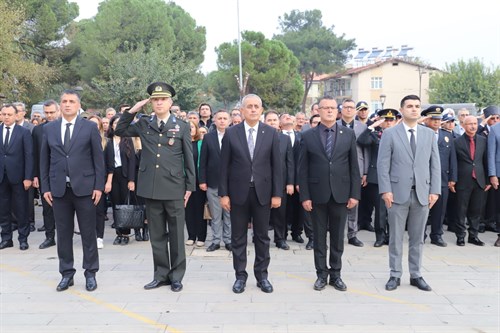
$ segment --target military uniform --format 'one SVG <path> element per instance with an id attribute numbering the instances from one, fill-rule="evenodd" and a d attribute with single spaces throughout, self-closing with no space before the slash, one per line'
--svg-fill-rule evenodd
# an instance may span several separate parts
<path id="1" fill-rule="evenodd" d="M 154 264 L 154 280 L 161 285 L 182 281 L 186 267 L 186 258 L 184 244 L 184 228 L 185 220 L 184 199 L 185 191 L 195 191 L 195 169 L 191 142 L 190 127 L 186 122 L 169 114 L 163 126 L 156 116 L 149 117 L 145 116 L 140 117 L 138 121 L 132 124 L 135 114 L 130 113 L 126 110 L 119 121 L 115 132 L 118 136 L 131 137 L 139 136 L 142 144 L 142 151 L 138 174 L 137 194 L 145 199 Z M 162 82 L 152 83 L 148 88 L 148 92 L 152 98 L 172 97 L 176 94 L 173 88 Z"/>

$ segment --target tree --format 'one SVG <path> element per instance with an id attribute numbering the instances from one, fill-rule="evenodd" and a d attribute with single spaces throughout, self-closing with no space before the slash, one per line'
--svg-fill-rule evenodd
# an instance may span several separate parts
<path id="1" fill-rule="evenodd" d="M 297 10 L 293 10 L 289 14 L 285 13 L 283 18 L 279 17 L 279 22 L 282 34 L 274 37 L 275 39 L 283 42 L 293 53 L 300 61 L 299 71 L 304 81 L 304 93 L 302 99 L 302 111 L 304 111 L 308 93 L 313 81 L 314 75 L 333 72 L 342 68 L 347 60 L 347 53 L 356 47 L 354 39 L 345 39 L 345 35 L 338 36 L 333 32 L 334 26 L 328 28 L 323 26 L 322 19 L 322 15 L 320 10 L 313 10 L 301 12 Z"/>
<path id="2" fill-rule="evenodd" d="M 245 93 L 256 93 L 262 98 L 266 108 L 284 108 L 295 110 L 299 102 L 303 92 L 301 80 L 298 70 L 299 62 L 290 50 L 280 41 L 266 39 L 262 33 L 258 32 L 244 31 L 242 35 L 242 44 L 243 72 L 250 75 Z M 211 73 L 209 77 L 214 93 L 226 102 L 237 100 L 240 96 L 238 86 L 235 77 L 239 75 L 238 48 L 237 41 L 231 43 L 223 43 L 216 50 L 218 57 L 217 63 L 218 67 L 218 73 Z"/>
<path id="3" fill-rule="evenodd" d="M 107 105 L 118 105 L 126 102 L 132 104 L 147 97 L 146 88 L 152 82 L 167 80 L 175 88 L 177 95 L 173 99 L 185 109 L 193 109 L 198 101 L 198 93 L 200 85 L 203 79 L 202 75 L 196 72 L 197 67 L 192 61 L 188 60 L 181 54 L 173 52 L 166 54 L 159 48 L 151 48 L 147 51 L 144 45 L 139 45 L 135 50 L 125 50 L 121 52 L 117 52 L 107 65 L 102 71 L 102 75 L 92 80 L 90 84 L 84 85 L 84 93 L 83 98 L 86 107 L 97 107 Z"/>
<path id="4" fill-rule="evenodd" d="M 492 68 L 488 68 L 480 61 L 476 58 L 467 61 L 461 60 L 450 65 L 446 64 L 445 71 L 430 78 L 429 101 L 434 104 L 455 103 L 475 103 L 480 107 L 485 107 L 491 105 L 500 105 L 500 67 L 493 66 Z"/>
<path id="5" fill-rule="evenodd" d="M 71 38 L 71 47 L 75 55 L 71 63 L 75 71 L 82 80 L 88 82 L 101 74 L 102 69 L 110 63 L 117 52 L 133 51 L 142 46 L 147 53 L 150 49 L 157 49 L 166 54 L 181 55 L 197 66 L 203 62 L 203 53 L 206 47 L 205 28 L 196 26 L 196 22 L 183 9 L 172 2 L 166 3 L 162 0 L 106 0 L 99 5 L 99 9 L 95 18 L 80 21 L 77 25 L 75 33 Z"/>
<path id="6" fill-rule="evenodd" d="M 29 103 L 33 96 L 41 93 L 49 81 L 55 74 L 53 70 L 49 68 L 46 62 L 36 63 L 31 59 L 26 57 L 18 42 L 25 33 L 25 27 L 23 24 L 26 18 L 24 11 L 20 8 L 11 8 L 8 2 L 4 0 L 0 0 L 0 72 L 2 76 L 0 83 L 0 92 L 7 97 L 16 98 L 18 94 L 22 100 Z"/>

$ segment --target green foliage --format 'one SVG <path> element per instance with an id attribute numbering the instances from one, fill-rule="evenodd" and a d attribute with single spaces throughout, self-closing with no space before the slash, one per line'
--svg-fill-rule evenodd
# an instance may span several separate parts
<path id="1" fill-rule="evenodd" d="M 99 5 L 99 10 L 95 18 L 81 21 L 77 24 L 76 31 L 72 39 L 71 47 L 75 55 L 71 62 L 72 67 L 81 79 L 88 82 L 102 73 L 102 69 L 110 63 L 117 52 L 127 52 L 136 50 L 142 46 L 146 52 L 155 49 L 170 56 L 181 54 L 192 63 L 198 66 L 203 62 L 203 53 L 206 47 L 205 28 L 196 26 L 196 22 L 183 9 L 171 2 L 166 3 L 162 0 L 106 0 Z"/>
<path id="2" fill-rule="evenodd" d="M 315 74 L 319 74 L 330 73 L 342 69 L 347 59 L 347 53 L 356 47 L 354 39 L 345 39 L 345 35 L 337 36 L 333 31 L 334 27 L 323 27 L 321 10 L 313 10 L 301 12 L 297 10 L 293 10 L 288 14 L 284 14 L 283 18 L 280 17 L 279 22 L 282 34 L 274 37 L 275 39 L 283 42 L 293 53 L 298 58 L 300 62 L 299 70 L 304 80 L 304 93 L 302 97 L 302 110 L 304 111 L 308 92 L 312 84 Z"/>
<path id="3" fill-rule="evenodd" d="M 200 74 L 196 72 L 197 66 L 181 54 L 173 52 L 165 53 L 159 48 L 151 48 L 147 51 L 145 46 L 139 44 L 135 50 L 125 50 L 114 54 L 107 66 L 101 68 L 101 76 L 93 79 L 90 84 L 84 84 L 83 102 L 87 108 L 96 108 L 108 105 L 117 106 L 123 103 L 134 104 L 138 101 L 148 97 L 146 88 L 150 83 L 158 81 L 166 81 L 176 89 L 177 94 L 174 98 L 174 103 L 180 104 L 183 109 L 194 108 L 197 103 L 198 90 L 203 78 Z"/>
<path id="4" fill-rule="evenodd" d="M 25 55 L 19 41 L 26 32 L 26 28 L 23 24 L 27 18 L 21 7 L 15 9 L 10 7 L 10 3 L 5 0 L 0 0 L 0 72 L 2 76 L 0 83 L 0 92 L 10 100 L 17 98 L 26 102 L 30 102 L 34 96 L 41 94 L 46 85 L 55 74 L 53 70 L 49 68 L 46 62 L 37 63 Z M 17 90 L 19 95 L 12 93 Z"/>
<path id="5" fill-rule="evenodd" d="M 280 41 L 266 39 L 262 33 L 247 31 L 242 33 L 242 41 L 241 45 L 243 62 L 243 72 L 250 74 L 244 94 L 251 93 L 258 94 L 262 99 L 266 108 L 287 109 L 288 111 L 296 109 L 303 92 L 302 84 L 298 69 L 299 62 L 289 49 Z M 208 79 L 215 95 L 227 105 L 231 101 L 239 99 L 240 95 L 238 86 L 235 76 L 239 76 L 238 48 L 237 41 L 231 43 L 223 43 L 216 50 L 218 57 L 218 72 L 210 73 Z"/>
<path id="6" fill-rule="evenodd" d="M 484 107 L 490 105 L 500 105 L 500 67 L 487 68 L 482 62 L 475 58 L 466 62 L 462 60 L 449 65 L 447 64 L 444 72 L 431 77 L 430 82 L 429 99 L 431 103 L 439 104 L 444 103 L 476 103 L 478 107 Z"/>

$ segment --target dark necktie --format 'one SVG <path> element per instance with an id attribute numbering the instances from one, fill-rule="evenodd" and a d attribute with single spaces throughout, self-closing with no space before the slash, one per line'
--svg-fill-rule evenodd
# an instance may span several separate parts
<path id="1" fill-rule="evenodd" d="M 328 158 L 330 158 L 332 153 L 333 143 L 333 129 L 326 129 L 327 134 L 326 138 L 325 151 Z"/>
<path id="2" fill-rule="evenodd" d="M 67 123 L 65 132 L 63 146 L 64 144 L 64 149 L 67 153 L 69 151 L 70 141 L 71 134 L 70 129 L 72 123 Z"/>
<path id="3" fill-rule="evenodd" d="M 164 128 L 165 124 L 163 120 L 161 120 L 160 123 L 159 130 L 162 132 Z"/>
<path id="4" fill-rule="evenodd" d="M 6 128 L 7 130 L 4 143 L 4 147 L 7 148 L 9 142 L 10 132 L 10 127 L 7 126 Z"/>
<path id="5" fill-rule="evenodd" d="M 474 137 L 469 137 L 470 141 L 470 156 L 473 163 L 472 178 L 475 179 L 476 179 L 476 175 L 474 166 L 475 150 L 475 144 Z"/>
<path id="6" fill-rule="evenodd" d="M 409 132 L 411 133 L 410 140 L 410 145 L 413 155 L 413 157 L 415 157 L 416 151 L 416 142 L 414 132 L 415 131 L 414 129 L 410 129 Z"/>

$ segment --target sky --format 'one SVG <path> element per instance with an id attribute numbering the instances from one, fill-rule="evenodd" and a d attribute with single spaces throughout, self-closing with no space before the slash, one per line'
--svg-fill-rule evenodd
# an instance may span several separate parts
<path id="1" fill-rule="evenodd" d="M 395 0 L 380 0 L 376 1 L 364 0 L 353 1 L 317 0 L 239 0 L 240 30 L 261 31 L 268 39 L 279 33 L 278 24 L 279 17 L 295 9 L 302 11 L 316 9 L 322 10 L 324 26 L 334 26 L 333 32 L 338 36 L 344 35 L 349 39 L 355 39 L 358 48 L 371 49 L 375 47 L 383 50 L 388 46 L 400 49 L 402 44 L 413 48 L 409 55 L 418 57 L 435 67 L 444 69 L 446 65 L 462 60 L 467 61 L 475 57 L 482 61 L 488 67 L 500 65 L 500 20 L 497 16 L 496 1 L 486 0 L 477 0 L 463 5 L 456 1 L 442 0 L 399 1 Z M 202 72 L 207 73 L 217 69 L 216 62 L 217 57 L 214 48 L 225 42 L 231 42 L 238 38 L 238 19 L 237 0 L 178 0 L 174 2 L 188 12 L 198 25 L 206 27 L 207 48 L 205 52 L 205 61 L 202 66 Z M 81 15 L 77 19 L 90 18 L 96 15 L 101 0 L 69 0 L 78 3 Z"/>

